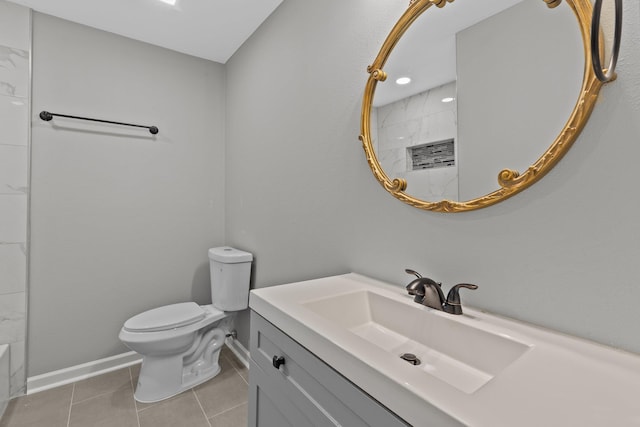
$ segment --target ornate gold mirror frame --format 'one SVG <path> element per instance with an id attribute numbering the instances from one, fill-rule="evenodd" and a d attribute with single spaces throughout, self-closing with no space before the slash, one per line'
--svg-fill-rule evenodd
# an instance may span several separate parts
<path id="1" fill-rule="evenodd" d="M 421 209 L 442 212 L 457 212 L 474 210 L 492 205 L 508 198 L 524 190 L 539 180 L 554 167 L 567 152 L 585 125 L 593 109 L 600 89 L 603 83 L 598 80 L 593 70 L 590 51 L 590 29 L 592 14 L 592 6 L 590 0 L 565 0 L 576 16 L 582 36 L 585 62 L 582 86 L 579 97 L 571 114 L 563 129 L 543 155 L 523 173 L 513 170 L 505 169 L 500 172 L 497 178 L 499 189 L 476 199 L 461 202 L 446 200 L 435 202 L 424 201 L 405 193 L 408 184 L 405 179 L 389 179 L 380 164 L 375 153 L 371 137 L 371 114 L 373 99 L 377 83 L 385 80 L 387 76 L 383 68 L 393 49 L 406 31 L 421 14 L 434 5 L 440 8 L 455 0 L 411 0 L 408 8 L 395 25 L 386 39 L 373 63 L 366 68 L 369 76 L 365 89 L 361 118 L 361 133 L 360 137 L 368 163 L 375 177 L 386 190 L 399 200 Z M 558 6 L 563 0 L 543 0 L 550 9 Z"/>

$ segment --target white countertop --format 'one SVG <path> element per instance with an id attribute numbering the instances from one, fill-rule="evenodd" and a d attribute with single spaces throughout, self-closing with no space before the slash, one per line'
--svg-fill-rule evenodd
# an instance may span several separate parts
<path id="1" fill-rule="evenodd" d="M 415 427 L 428 424 L 441 411 L 464 425 L 479 427 L 545 427 L 560 426 L 567 427 L 640 426 L 640 356 L 513 320 L 485 313 L 465 307 L 463 316 L 455 316 L 421 306 L 420 310 L 432 310 L 436 316 L 449 316 L 453 321 L 526 343 L 530 347 L 525 353 L 477 390 L 465 392 L 422 371 L 417 376 L 414 367 L 336 325 L 325 317 L 311 311 L 304 303 L 316 299 L 363 290 L 371 291 L 404 304 L 415 304 L 402 287 L 390 285 L 355 273 L 253 290 L 250 296 L 250 307 L 343 375 Z"/>

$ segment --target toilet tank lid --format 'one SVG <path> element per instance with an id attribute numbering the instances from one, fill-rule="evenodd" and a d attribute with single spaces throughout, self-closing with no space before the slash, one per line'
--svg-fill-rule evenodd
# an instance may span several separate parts
<path id="1" fill-rule="evenodd" d="M 125 322 L 124 329 L 133 332 L 150 332 L 166 330 L 186 326 L 201 320 L 205 317 L 205 312 L 199 305 L 194 302 L 185 302 L 164 306 L 146 311 L 132 317 Z"/>
<path id="2" fill-rule="evenodd" d="M 209 249 L 208 255 L 211 260 L 217 261 L 223 263 L 233 263 L 250 262 L 253 258 L 251 253 L 239 250 L 234 248 L 228 247 L 218 247 Z"/>

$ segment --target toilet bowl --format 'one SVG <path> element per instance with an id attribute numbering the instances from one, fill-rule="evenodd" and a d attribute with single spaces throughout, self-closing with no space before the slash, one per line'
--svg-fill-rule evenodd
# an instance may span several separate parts
<path id="1" fill-rule="evenodd" d="M 234 312 L 247 308 L 252 254 L 227 247 L 209 249 L 212 294 L 213 304 L 201 306 L 193 302 L 177 303 L 149 310 L 132 317 L 125 322 L 118 337 L 128 348 L 144 356 L 134 397 L 138 401 L 144 403 L 156 402 L 170 397 L 204 382 L 212 378 L 221 371 L 218 361 L 221 348 L 232 328 Z"/>

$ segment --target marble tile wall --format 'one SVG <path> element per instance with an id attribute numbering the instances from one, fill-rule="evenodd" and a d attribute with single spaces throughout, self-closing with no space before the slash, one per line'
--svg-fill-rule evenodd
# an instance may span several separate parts
<path id="1" fill-rule="evenodd" d="M 8 345 L 4 344 L 0 346 L 0 419 L 1 419 L 7 407 L 9 400 L 9 388 L 10 378 L 9 374 L 10 370 L 9 363 L 9 350 Z"/>
<path id="2" fill-rule="evenodd" d="M 30 80 L 30 9 L 0 0 L 0 344 L 8 344 L 10 348 L 10 395 L 16 396 L 24 393 L 26 381 L 24 365 L 25 355 L 26 308 L 28 220 Z"/>
<path id="3" fill-rule="evenodd" d="M 392 178 L 405 178 L 408 182 L 407 192 L 422 199 L 431 201 L 444 199 L 458 200 L 458 176 L 457 165 L 449 167 L 413 171 L 406 147 L 422 145 L 428 143 L 441 141 L 453 138 L 455 141 L 457 134 L 457 119 L 456 102 L 443 103 L 442 99 L 446 97 L 456 98 L 456 83 L 452 82 L 375 109 L 376 110 L 377 136 L 375 141 L 379 161 L 387 174 Z"/>

